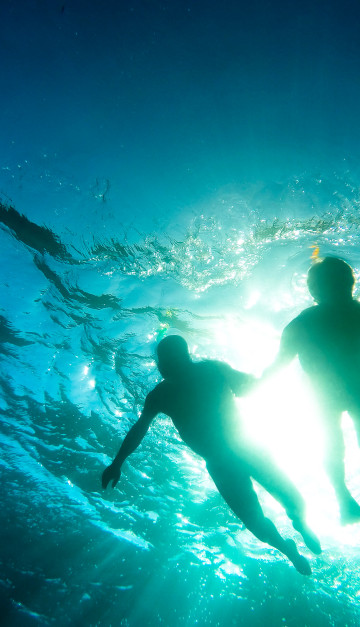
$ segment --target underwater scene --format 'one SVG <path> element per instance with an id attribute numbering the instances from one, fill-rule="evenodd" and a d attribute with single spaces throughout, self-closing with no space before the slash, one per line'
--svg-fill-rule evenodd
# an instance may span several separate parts
<path id="1" fill-rule="evenodd" d="M 353 267 L 355 279 L 354 298 L 360 298 L 360 84 L 360 9 L 356 2 L 252 2 L 159 1 L 5 0 L 0 7 L 2 109 L 0 155 L 0 438 L 1 506 L 0 592 L 1 624 L 7 627 L 64 626 L 139 626 L 354 627 L 360 625 L 360 524 L 341 525 L 336 497 L 324 469 L 324 439 L 313 391 L 297 360 L 238 402 L 239 419 L 252 439 L 268 451 L 305 498 L 308 523 L 321 540 L 322 554 L 311 553 L 278 502 L 259 485 L 255 486 L 264 511 L 285 538 L 293 538 L 313 569 L 310 577 L 302 576 L 280 552 L 254 537 L 228 507 L 206 470 L 205 461 L 186 447 L 168 416 L 159 413 L 141 444 L 125 462 L 117 488 L 101 487 L 101 476 L 141 412 L 147 394 L 161 380 L 155 352 L 158 341 L 175 333 L 185 337 L 193 360 L 216 359 L 257 377 L 275 360 L 283 328 L 313 301 L 307 286 L 308 267 L 326 255 L 340 257 Z M 346 447 L 346 481 L 355 499 L 360 500 L 360 454 L 353 423 L 346 411 L 341 418 Z"/>

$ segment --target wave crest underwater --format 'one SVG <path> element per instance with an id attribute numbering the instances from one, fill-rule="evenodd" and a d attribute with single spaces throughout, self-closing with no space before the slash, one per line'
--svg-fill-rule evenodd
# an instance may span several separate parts
<path id="1" fill-rule="evenodd" d="M 335 254 L 349 260 L 359 280 L 360 258 L 359 188 L 345 177 L 330 181 L 306 176 L 276 186 L 223 194 L 204 206 L 191 208 L 180 218 L 143 232 L 130 223 L 116 230 L 102 224 L 103 198 L 93 206 L 102 228 L 76 235 L 66 228 L 60 234 L 27 218 L 3 199 L 0 209 L 2 265 L 1 344 L 1 471 L 3 488 L 1 597 L 7 624 L 168 625 L 223 624 L 250 625 L 358 625 L 360 525 L 340 528 L 334 497 L 321 465 L 321 438 L 311 397 L 296 363 L 260 398 L 242 403 L 240 409 L 251 430 L 270 447 L 287 473 L 294 479 L 308 503 L 308 517 L 323 543 L 323 555 L 310 558 L 314 577 L 305 581 L 280 555 L 252 537 L 231 514 L 208 477 L 203 462 L 184 447 L 167 417 L 158 417 L 140 448 L 128 459 L 118 490 L 101 492 L 100 477 L 141 408 L 146 394 L 159 379 L 154 362 L 154 345 L 161 336 L 174 330 L 185 335 L 194 356 L 222 359 L 241 370 L 259 374 L 274 358 L 283 326 L 312 300 L 306 290 L 306 273 L 317 245 L 321 254 Z M 350 422 L 344 417 L 348 445 L 347 470 L 354 495 L 360 497 L 358 451 Z M 261 493 L 263 506 L 285 535 L 292 532 L 277 503 Z M 284 434 L 271 441 L 271 431 Z"/>

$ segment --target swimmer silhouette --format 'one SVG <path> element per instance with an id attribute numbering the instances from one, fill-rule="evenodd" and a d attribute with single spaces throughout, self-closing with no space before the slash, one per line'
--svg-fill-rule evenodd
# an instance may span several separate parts
<path id="1" fill-rule="evenodd" d="M 308 273 L 308 288 L 317 304 L 305 310 L 287 325 L 282 334 L 279 352 L 272 366 L 265 371 L 264 375 L 268 376 L 288 363 L 297 355 L 304 370 L 309 376 L 319 402 L 320 414 L 325 434 L 325 467 L 336 494 L 339 505 L 341 522 L 346 524 L 360 521 L 360 506 L 351 495 L 345 483 L 344 456 L 345 452 L 341 421 L 342 411 L 348 411 L 354 422 L 356 428 L 358 441 L 360 445 L 360 303 L 352 296 L 355 281 L 352 269 L 345 261 L 334 257 L 325 257 L 312 265 Z"/>
<path id="2" fill-rule="evenodd" d="M 205 459 L 207 469 L 219 491 L 231 509 L 244 524 L 257 538 L 282 552 L 302 575 L 311 575 L 311 569 L 307 560 L 300 555 L 293 540 L 284 540 L 271 520 L 265 517 L 252 484 L 252 477 L 283 505 L 296 530 L 301 534 L 307 546 L 315 553 L 322 552 L 319 541 L 305 523 L 304 501 L 295 487 L 281 472 L 264 452 L 247 443 L 243 435 L 239 438 L 240 423 L 234 397 L 244 395 L 256 381 L 252 376 L 235 370 L 225 363 L 211 360 L 193 362 L 190 357 L 187 344 L 181 336 L 173 335 L 162 339 L 157 348 L 158 367 L 163 379 L 147 396 L 141 416 L 128 432 L 112 464 L 105 469 L 102 476 L 102 484 L 105 489 L 110 481 L 114 488 L 120 479 L 122 463 L 139 445 L 156 415 L 162 412 L 171 418 L 183 441 L 196 453 Z"/>

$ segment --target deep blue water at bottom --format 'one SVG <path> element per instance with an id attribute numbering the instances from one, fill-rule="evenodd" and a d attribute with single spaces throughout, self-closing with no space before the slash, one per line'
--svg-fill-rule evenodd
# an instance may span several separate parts
<path id="1" fill-rule="evenodd" d="M 311 556 L 275 504 L 260 493 L 265 508 L 286 536 L 295 537 L 312 564 L 313 577 L 304 578 L 280 555 L 254 539 L 230 513 L 209 478 L 202 462 L 183 446 L 169 421 L 160 415 L 141 446 L 127 462 L 118 490 L 101 491 L 100 477 L 138 413 L 146 395 L 158 378 L 153 359 L 155 341 L 167 332 L 181 332 L 188 341 L 194 356 L 222 359 L 241 369 L 259 374 L 273 359 L 282 327 L 309 302 L 305 280 L 314 246 L 319 246 L 320 254 L 337 254 L 347 259 L 360 277 L 359 185 L 345 176 L 329 180 L 309 174 L 277 186 L 226 194 L 151 228 L 103 225 L 104 203 L 95 204 L 84 234 L 78 231 L 78 215 L 57 230 L 45 220 L 21 217 L 22 207 L 11 209 L 4 198 L 1 214 L 1 388 L 0 465 L 2 490 L 0 598 L 2 622 L 6 626 L 64 625 L 137 626 L 224 625 L 304 627 L 355 626 L 360 624 L 359 529 L 341 529 L 334 499 L 319 462 L 318 445 L 309 421 L 293 418 L 295 399 L 283 398 L 281 410 L 272 399 L 272 421 L 288 438 L 276 444 L 286 450 L 284 470 L 293 473 L 308 503 L 308 514 L 325 547 L 321 557 Z M 349 480 L 355 495 L 360 496 L 358 452 L 349 429 Z M 300 400 L 302 378 L 295 366 L 292 382 Z M 256 413 L 269 422 L 270 405 Z M 300 460 L 297 468 L 291 466 L 291 458 Z"/>

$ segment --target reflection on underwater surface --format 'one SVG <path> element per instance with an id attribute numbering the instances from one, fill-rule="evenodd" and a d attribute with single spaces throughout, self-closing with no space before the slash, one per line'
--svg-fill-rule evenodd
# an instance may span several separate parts
<path id="1" fill-rule="evenodd" d="M 173 227 L 118 237 L 112 228 L 101 230 L 102 235 L 82 242 L 67 231 L 55 233 L 2 205 L 1 209 L 2 298 L 1 311 L 1 471 L 3 490 L 1 599 L 7 624 L 172 625 L 358 625 L 360 525 L 340 528 L 334 497 L 322 469 L 316 427 L 316 413 L 305 383 L 295 364 L 269 388 L 241 403 L 241 410 L 255 438 L 262 437 L 300 488 L 308 504 L 308 517 L 323 542 L 324 554 L 311 560 L 314 576 L 306 582 L 284 561 L 240 527 L 212 485 L 202 462 L 182 445 L 166 417 L 158 418 L 138 451 L 128 460 L 119 488 L 114 492 L 100 492 L 100 475 L 136 416 L 148 391 L 159 378 L 153 363 L 155 339 L 172 329 L 185 334 L 195 356 L 223 359 L 235 367 L 258 374 L 272 361 L 283 325 L 310 302 L 304 283 L 313 245 L 318 243 L 321 254 L 335 252 L 352 262 L 358 277 L 360 268 L 359 221 L 353 209 L 358 202 L 354 185 L 347 197 L 340 193 L 328 210 L 299 210 L 274 220 L 268 195 L 257 195 L 256 206 L 267 206 L 267 212 L 259 212 L 240 197 L 218 199 L 209 210 Z M 359 452 L 347 416 L 343 416 L 349 441 L 347 467 L 353 492 L 359 497 Z M 264 504 L 286 536 L 292 533 L 281 510 L 269 497 Z M 271 443 L 267 427 L 271 424 L 284 437 Z M 317 184 L 310 179 L 301 183 L 309 198 Z M 293 198 L 286 184 L 282 192 Z M 93 215 L 92 230 L 98 232 Z"/>

